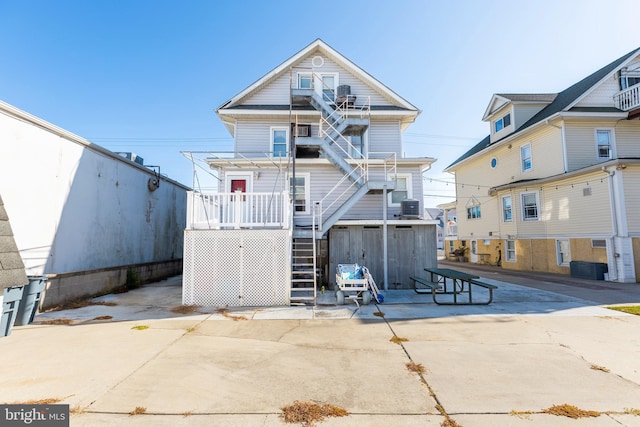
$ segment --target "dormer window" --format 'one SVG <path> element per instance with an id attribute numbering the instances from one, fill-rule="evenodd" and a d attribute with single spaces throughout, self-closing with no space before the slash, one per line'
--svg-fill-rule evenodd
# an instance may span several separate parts
<path id="1" fill-rule="evenodd" d="M 511 123 L 510 113 L 504 116 L 498 120 L 494 122 L 494 132 L 496 133 L 509 126 Z"/>

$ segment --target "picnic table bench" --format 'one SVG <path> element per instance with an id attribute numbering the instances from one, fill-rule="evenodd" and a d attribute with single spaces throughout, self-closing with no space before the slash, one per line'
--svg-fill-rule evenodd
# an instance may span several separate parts
<path id="1" fill-rule="evenodd" d="M 415 276 L 409 277 L 414 283 L 414 292 L 421 294 L 431 294 L 434 302 L 439 305 L 487 305 L 491 303 L 493 298 L 493 290 L 498 287 L 478 280 L 479 276 L 458 271 L 453 269 L 429 268 L 423 269 L 430 274 L 430 279 L 423 278 Z M 488 300 L 474 303 L 472 290 L 475 285 L 486 289 L 490 292 Z M 453 295 L 453 301 L 446 301 L 438 300 L 436 296 L 441 294 Z M 465 292 L 468 293 L 468 302 L 458 301 L 458 295 Z M 447 279 L 450 279 L 452 283 L 452 291 L 447 291 Z M 422 289 L 418 288 L 418 284 L 427 287 Z"/>

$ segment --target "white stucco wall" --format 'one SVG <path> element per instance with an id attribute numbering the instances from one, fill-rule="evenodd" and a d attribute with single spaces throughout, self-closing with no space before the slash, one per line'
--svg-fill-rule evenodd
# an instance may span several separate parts
<path id="1" fill-rule="evenodd" d="M 183 233 L 186 215 L 186 188 L 171 180 L 162 179 L 159 188 L 152 193 L 146 185 L 153 173 L 149 170 L 131 163 L 78 137 L 8 105 L 0 102 L 0 191 L 10 218 L 16 241 L 29 275 L 61 273 L 176 259 L 182 258 Z"/>

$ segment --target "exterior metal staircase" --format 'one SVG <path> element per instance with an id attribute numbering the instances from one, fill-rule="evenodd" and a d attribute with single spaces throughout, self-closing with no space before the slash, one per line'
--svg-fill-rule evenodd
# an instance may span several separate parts
<path id="1" fill-rule="evenodd" d="M 393 181 L 369 181 L 367 160 L 364 155 L 353 157 L 351 153 L 356 151 L 347 135 L 357 135 L 362 136 L 369 126 L 368 108 L 359 110 L 346 102 L 341 104 L 328 103 L 324 98 L 326 91 L 317 92 L 314 88 L 295 88 L 291 86 L 291 105 L 309 105 L 321 113 L 319 137 L 295 137 L 295 147 L 313 148 L 319 150 L 328 161 L 343 173 L 343 177 L 330 192 L 332 199 L 329 208 L 338 203 L 340 205 L 324 219 L 322 201 L 313 203 L 313 223 L 311 229 L 293 228 L 292 251 L 291 304 L 303 304 L 316 303 L 317 272 L 315 251 L 316 239 L 320 237 L 367 193 L 386 189 L 392 191 L 395 187 Z M 348 189 L 339 194 L 334 192 L 346 181 L 350 182 Z M 322 222 L 316 226 L 316 219 Z"/>
<path id="2" fill-rule="evenodd" d="M 351 155 L 351 142 L 345 135 L 362 135 L 369 125 L 369 117 L 357 117 L 359 109 L 349 108 L 348 103 L 338 104 L 331 104 L 324 99 L 324 95 L 311 88 L 300 89 L 292 88 L 291 93 L 292 105 L 310 105 L 322 114 L 320 137 L 295 137 L 296 146 L 300 147 L 320 149 L 327 161 L 343 172 L 343 179 L 339 184 L 348 179 L 354 187 L 348 197 L 342 197 L 341 204 L 333 213 L 326 218 L 320 215 L 322 223 L 320 229 L 327 230 L 365 195 L 373 191 L 381 191 L 385 185 L 388 191 L 392 191 L 395 187 L 393 181 L 369 181 L 366 159 L 362 158 L 356 158 Z M 295 236 L 310 236 L 314 233 L 310 230 L 294 230 Z"/>
<path id="3" fill-rule="evenodd" d="M 291 293 L 290 298 L 291 304 L 308 304 L 315 305 L 316 301 L 316 279 L 317 275 L 316 266 L 315 238 L 293 238 L 292 245 L 292 266 Z"/>

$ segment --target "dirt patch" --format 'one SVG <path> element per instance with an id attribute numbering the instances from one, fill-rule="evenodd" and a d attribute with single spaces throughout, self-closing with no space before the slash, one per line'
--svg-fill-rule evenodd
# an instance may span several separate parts
<path id="1" fill-rule="evenodd" d="M 181 314 L 191 314 L 198 311 L 201 307 L 197 305 L 180 305 L 171 309 L 170 311 L 174 313 Z"/>
<path id="2" fill-rule="evenodd" d="M 106 315 L 104 316 L 99 316 L 94 318 L 93 320 L 109 320 L 113 318 L 112 316 Z"/>
<path id="3" fill-rule="evenodd" d="M 46 311 L 58 311 L 72 309 L 76 309 L 94 305 L 111 306 L 117 306 L 117 303 L 104 301 L 93 301 L 90 299 L 76 299 L 78 300 L 73 300 L 56 307 Z"/>
<path id="4" fill-rule="evenodd" d="M 598 370 L 607 373 L 608 373 L 611 371 L 607 368 L 602 366 L 596 365 L 591 365 L 590 369 L 594 370 Z"/>
<path id="5" fill-rule="evenodd" d="M 407 363 L 406 362 L 406 367 L 410 372 L 414 372 L 420 375 L 427 373 L 427 371 L 422 364 L 416 363 L 412 361 L 411 361 Z"/>
<path id="6" fill-rule="evenodd" d="M 223 308 L 215 310 L 217 313 L 222 315 L 227 318 L 231 319 L 235 321 L 245 320 L 249 320 L 244 316 L 240 316 L 232 315 L 225 309 L 221 309 Z"/>
<path id="7" fill-rule="evenodd" d="M 138 406 L 133 410 L 129 412 L 129 415 L 133 415 L 131 416 L 145 414 L 147 410 L 146 409 L 145 407 L 140 407 Z"/>
<path id="8" fill-rule="evenodd" d="M 44 399 L 32 400 L 21 402 L 15 402 L 11 404 L 28 405 L 46 405 L 55 404 L 62 401 L 64 399 L 60 398 L 46 398 Z"/>
<path id="9" fill-rule="evenodd" d="M 68 325 L 72 324 L 74 320 L 73 319 L 65 318 L 59 318 L 55 319 L 46 319 L 39 321 L 39 324 L 50 325 Z"/>
<path id="10" fill-rule="evenodd" d="M 374 312 L 373 315 L 379 317 L 384 317 L 385 314 L 383 312 L 377 311 L 379 312 Z"/>
<path id="11" fill-rule="evenodd" d="M 583 410 L 572 405 L 566 404 L 560 405 L 555 405 L 542 411 L 542 413 L 572 418 L 574 419 L 592 417 L 599 417 L 602 413 L 595 411 Z"/>
<path id="12" fill-rule="evenodd" d="M 280 418 L 287 423 L 302 423 L 307 426 L 313 426 L 315 422 L 319 422 L 322 421 L 328 417 L 343 417 L 349 415 L 348 411 L 342 408 L 328 404 L 320 404 L 312 402 L 304 402 L 295 400 L 293 404 L 281 408 Z"/>
<path id="13" fill-rule="evenodd" d="M 407 338 L 399 337 L 394 335 L 390 340 L 390 342 L 401 345 L 400 344 L 403 342 L 406 342 L 410 340 Z"/>

